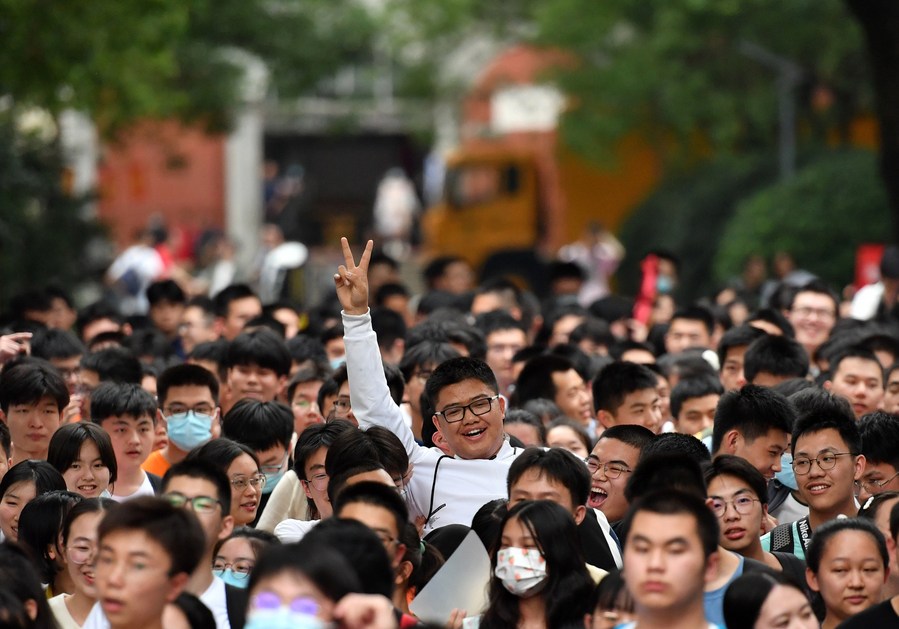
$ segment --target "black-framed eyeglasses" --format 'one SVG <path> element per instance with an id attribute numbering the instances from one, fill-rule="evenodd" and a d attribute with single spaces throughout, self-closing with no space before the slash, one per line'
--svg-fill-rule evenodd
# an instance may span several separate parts
<path id="1" fill-rule="evenodd" d="M 200 404 L 194 407 L 190 407 L 179 405 L 175 405 L 169 406 L 163 409 L 164 415 L 168 417 L 193 411 L 196 415 L 212 416 L 215 412 L 215 407 L 207 404 Z"/>
<path id="2" fill-rule="evenodd" d="M 829 453 L 821 455 L 815 458 L 809 458 L 805 457 L 792 460 L 792 466 L 796 475 L 805 475 L 809 473 L 811 469 L 812 462 L 816 462 L 818 466 L 821 470 L 829 470 L 835 467 L 838 457 L 843 456 L 856 456 L 856 453 L 846 452 L 839 453 Z"/>
<path id="3" fill-rule="evenodd" d="M 162 497 L 174 507 L 181 508 L 189 504 L 195 513 L 201 513 L 206 514 L 215 512 L 217 506 L 221 506 L 221 502 L 214 498 L 207 496 L 198 496 L 189 498 L 180 493 L 174 492 L 166 494 Z"/>
<path id="4" fill-rule="evenodd" d="M 487 413 L 492 409 L 492 403 L 500 397 L 498 394 L 491 397 L 480 398 L 467 405 L 461 405 L 448 407 L 441 411 L 434 412 L 435 417 L 443 417 L 447 423 L 456 423 L 460 421 L 464 418 L 466 409 L 476 416 L 481 416 Z"/>
<path id="5" fill-rule="evenodd" d="M 250 574 L 253 568 L 253 562 L 246 560 L 239 560 L 235 562 L 227 562 L 222 559 L 216 559 L 213 564 L 213 572 L 222 573 L 228 568 L 230 568 L 236 577 L 240 579 L 247 578 Z M 217 574 L 217 576 L 221 576 L 221 574 Z"/>
<path id="6" fill-rule="evenodd" d="M 724 516 L 728 505 L 732 505 L 735 511 L 741 515 L 748 515 L 752 513 L 755 503 L 761 500 L 744 495 L 735 497 L 732 501 L 727 501 L 722 499 L 716 498 L 711 499 L 710 507 L 715 515 L 720 518 Z"/>
<path id="7" fill-rule="evenodd" d="M 249 478 L 243 477 L 233 478 L 230 482 L 233 487 L 239 491 L 243 491 L 250 485 L 260 490 L 265 485 L 266 479 L 264 475 L 260 474 Z"/>
<path id="8" fill-rule="evenodd" d="M 603 463 L 593 456 L 588 456 L 584 461 L 591 475 L 597 473 L 601 468 L 605 476 L 611 479 L 618 479 L 622 474 L 632 472 L 632 470 L 617 463 Z"/>
<path id="9" fill-rule="evenodd" d="M 861 489 L 862 489 L 869 493 L 874 493 L 874 491 L 882 489 L 896 478 L 899 474 L 898 472 L 886 480 L 871 480 L 861 481 L 858 483 Z"/>

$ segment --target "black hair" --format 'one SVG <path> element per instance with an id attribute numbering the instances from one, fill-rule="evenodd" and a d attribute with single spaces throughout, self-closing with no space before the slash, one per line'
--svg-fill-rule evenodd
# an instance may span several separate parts
<path id="1" fill-rule="evenodd" d="M 34 482 L 36 491 L 34 495 L 39 496 L 45 493 L 56 490 L 62 491 L 66 490 L 65 481 L 60 473 L 48 462 L 40 460 L 25 460 L 11 467 L 0 481 L 0 501 L 13 485 L 23 482 Z"/>
<path id="2" fill-rule="evenodd" d="M 174 280 L 168 279 L 154 281 L 146 288 L 146 297 L 151 308 L 159 303 L 164 301 L 176 304 L 186 304 L 186 296 L 183 290 Z"/>
<path id="3" fill-rule="evenodd" d="M 8 541 L 0 544 L 0 581 L 4 586 L 0 591 L 5 595 L 10 595 L 24 607 L 25 602 L 33 601 L 37 612 L 35 618 L 31 619 L 30 614 L 26 614 L 27 622 L 21 626 L 30 629 L 57 629 L 58 625 L 47 601 L 47 597 L 35 568 L 26 551 L 23 547 L 13 542 Z M 3 623 L 11 623 L 7 626 L 14 627 L 10 618 L 3 618 Z"/>
<path id="4" fill-rule="evenodd" d="M 504 426 L 511 424 L 520 424 L 533 427 L 537 432 L 539 444 L 545 446 L 547 429 L 538 415 L 528 410 L 522 409 L 513 409 L 506 412 L 503 422 Z"/>
<path id="5" fill-rule="evenodd" d="M 808 569 L 813 573 L 817 574 L 821 566 L 821 562 L 829 541 L 843 531 L 858 531 L 870 535 L 874 541 L 885 569 L 888 569 L 890 561 L 886 543 L 884 536 L 871 520 L 864 518 L 838 518 L 825 523 L 816 528 L 810 545 L 806 552 L 806 561 Z"/>
<path id="6" fill-rule="evenodd" d="M 546 431 L 547 435 L 556 428 L 562 427 L 566 427 L 573 431 L 575 435 L 589 453 L 593 446 L 590 436 L 584 426 L 566 417 L 562 417 L 552 420 L 546 427 Z"/>
<path id="7" fill-rule="evenodd" d="M 711 454 L 706 446 L 696 436 L 679 433 L 662 433 L 657 435 L 641 450 L 640 461 L 658 454 L 672 454 L 679 453 L 689 457 L 701 465 L 711 462 Z"/>
<path id="8" fill-rule="evenodd" d="M 792 310 L 795 304 L 796 297 L 801 293 L 808 292 L 825 295 L 832 300 L 834 307 L 834 316 L 839 319 L 839 300 L 837 296 L 831 288 L 826 283 L 819 279 L 813 279 L 800 287 L 794 292 L 788 306 L 787 310 Z"/>
<path id="9" fill-rule="evenodd" d="M 114 331 L 107 331 L 99 333 L 92 337 L 87 343 L 87 350 L 88 354 L 110 347 L 125 348 L 126 334 L 119 329 Z"/>
<path id="10" fill-rule="evenodd" d="M 794 339 L 785 336 L 765 335 L 752 342 L 745 353 L 744 360 L 744 375 L 747 382 L 752 382 L 759 373 L 766 373 L 781 377 L 798 378 L 804 378 L 808 375 L 809 363 L 809 357 L 804 347 Z"/>
<path id="11" fill-rule="evenodd" d="M 502 525 L 508 509 L 508 500 L 504 498 L 489 501 L 480 507 L 472 518 L 471 528 L 478 536 L 490 556 L 494 556 L 502 531 Z"/>
<path id="12" fill-rule="evenodd" d="M 222 419 L 222 436 L 244 444 L 258 452 L 267 450 L 277 445 L 289 449 L 293 431 L 293 415 L 289 407 L 278 401 L 264 402 L 248 398 L 239 400 Z"/>
<path id="13" fill-rule="evenodd" d="M 109 511 L 100 522 L 98 532 L 99 545 L 102 553 L 103 540 L 112 534 L 122 531 L 141 531 L 150 539 L 163 548 L 170 561 L 169 577 L 184 573 L 189 575 L 197 568 L 206 546 L 205 534 L 197 518 L 191 510 L 175 507 L 167 501 L 156 497 L 142 496 L 130 500 Z"/>
<path id="14" fill-rule="evenodd" d="M 860 508 L 856 517 L 864 518 L 875 521 L 879 512 L 887 502 L 895 499 L 899 499 L 899 492 L 895 491 L 884 491 L 870 496 Z"/>
<path id="15" fill-rule="evenodd" d="M 675 490 L 680 492 L 691 493 L 705 499 L 706 489 L 701 464 L 687 454 L 680 451 L 674 452 L 658 452 L 646 457 L 641 452 L 641 457 L 627 482 L 624 493 L 627 501 L 631 503 L 640 497 L 654 491 L 664 491 Z"/>
<path id="16" fill-rule="evenodd" d="M 318 363 L 312 363 L 310 366 L 302 367 L 294 374 L 287 386 L 287 397 L 288 401 L 292 402 L 296 390 L 299 385 L 314 381 L 323 382 L 329 378 L 331 374 L 330 370 Z"/>
<path id="17" fill-rule="evenodd" d="M 298 364 L 308 361 L 322 365 L 327 365 L 327 356 L 324 346 L 320 340 L 308 334 L 301 333 L 288 340 L 286 346 L 293 362 Z"/>
<path id="18" fill-rule="evenodd" d="M 233 539 L 245 539 L 252 549 L 255 557 L 258 558 L 266 548 L 273 545 L 280 546 L 283 542 L 274 534 L 265 530 L 252 528 L 248 526 L 240 526 L 234 528 L 229 536 L 223 539 L 219 539 L 216 543 L 213 550 L 213 558 L 216 556 L 225 543 Z"/>
<path id="19" fill-rule="evenodd" d="M 831 378 L 836 374 L 842 361 L 849 358 L 855 358 L 871 362 L 877 365 L 881 380 L 881 385 L 885 384 L 885 375 L 879 361 L 873 351 L 863 347 L 858 346 L 854 346 L 845 349 L 832 359 L 829 365 L 829 373 Z"/>
<path id="20" fill-rule="evenodd" d="M 483 360 L 467 357 L 459 357 L 445 361 L 435 368 L 426 383 L 424 392 L 429 402 L 427 406 L 431 408 L 436 408 L 437 399 L 441 391 L 447 387 L 471 379 L 479 381 L 488 387 L 494 394 L 498 394 L 498 386 L 495 375 L 491 369 Z"/>
<path id="21" fill-rule="evenodd" d="M 393 571 L 387 552 L 377 535 L 365 525 L 358 521 L 333 517 L 322 521 L 311 530 L 296 547 L 302 552 L 311 554 L 317 552 L 316 548 L 326 548 L 335 550 L 346 562 L 335 562 L 331 565 L 344 567 L 340 571 L 348 577 L 353 576 L 359 581 L 356 591 L 369 594 L 380 594 L 390 598 L 393 590 Z M 251 577 L 251 588 L 259 568 L 258 561 Z M 291 545 L 281 547 L 281 551 Z"/>
<path id="22" fill-rule="evenodd" d="M 195 595 L 183 590 L 171 604 L 179 609 L 187 621 L 190 629 L 216 629 L 215 617 L 208 607 Z"/>
<path id="23" fill-rule="evenodd" d="M 561 373 L 574 369 L 574 364 L 566 358 L 552 354 L 543 354 L 530 359 L 525 364 L 516 381 L 514 397 L 517 407 L 529 401 L 538 398 L 555 399 L 557 391 L 552 377 L 553 373 Z"/>
<path id="24" fill-rule="evenodd" d="M 708 350 L 700 348 L 688 348 L 676 354 L 666 354 L 659 358 L 656 365 L 661 371 L 663 376 L 667 378 L 674 376 L 684 379 L 703 377 L 718 377 L 719 373 L 703 356 Z M 649 369 L 653 370 L 653 365 L 647 365 Z"/>
<path id="25" fill-rule="evenodd" d="M 17 320 L 27 320 L 26 313 L 31 312 L 49 312 L 52 308 L 51 300 L 49 296 L 45 291 L 33 289 L 24 291 L 16 294 L 11 297 L 9 303 L 9 311 L 13 318 Z"/>
<path id="26" fill-rule="evenodd" d="M 569 451 L 557 448 L 544 449 L 534 447 L 525 449 L 512 463 L 507 474 L 507 492 L 510 493 L 512 488 L 527 471 L 536 470 L 541 478 L 557 482 L 563 486 L 569 493 L 573 507 L 577 507 L 585 504 L 589 495 L 591 484 L 590 475 L 584 463 Z"/>
<path id="27" fill-rule="evenodd" d="M 541 554 L 545 559 L 547 577 L 544 588 L 538 593 L 545 601 L 546 627 L 562 627 L 582 623 L 593 583 L 587 570 L 574 519 L 566 509 L 551 501 L 523 501 L 510 509 L 502 522 L 501 532 L 510 520 L 515 519 L 530 532 Z M 485 629 L 516 627 L 520 618 L 519 598 L 507 590 L 500 579 L 493 575 L 489 587 L 489 604 L 481 619 L 480 628 Z M 495 554 L 491 562 L 491 575 L 495 571 L 497 559 Z"/>
<path id="28" fill-rule="evenodd" d="M 774 385 L 771 389 L 792 400 L 792 395 L 806 389 L 817 388 L 817 385 L 805 378 L 792 378 Z"/>
<path id="29" fill-rule="evenodd" d="M 147 358 L 167 360 L 174 354 L 174 350 L 169 339 L 159 330 L 155 328 L 147 328 L 145 329 L 135 330 L 132 334 L 124 339 L 123 346 L 142 362 L 147 360 Z"/>
<path id="30" fill-rule="evenodd" d="M 11 458 L 11 437 L 9 429 L 5 421 L 0 421 L 0 448 L 5 459 Z"/>
<path id="31" fill-rule="evenodd" d="M 113 382 L 102 382 L 91 395 L 91 421 L 98 424 L 111 417 L 125 415 L 138 419 L 147 416 L 156 424 L 157 404 L 153 397 L 138 384 Z"/>
<path id="32" fill-rule="evenodd" d="M 426 339 L 420 341 L 414 345 L 408 346 L 399 364 L 400 370 L 406 382 L 411 379 L 416 368 L 421 369 L 427 367 L 432 369 L 449 359 L 460 357 L 459 353 L 450 343 Z"/>
<path id="33" fill-rule="evenodd" d="M 658 380 L 655 374 L 645 366 L 633 363 L 618 361 L 606 366 L 593 382 L 592 387 L 595 410 L 604 410 L 613 414 L 617 411 L 624 402 L 626 396 L 634 392 L 649 389 L 655 390 L 658 384 Z"/>
<path id="34" fill-rule="evenodd" d="M 335 420 L 324 424 L 313 424 L 307 427 L 298 437 L 293 454 L 294 470 L 299 480 L 308 480 L 305 476 L 305 461 L 321 447 L 329 448 L 342 433 L 357 429 L 351 423 L 345 420 Z"/>
<path id="35" fill-rule="evenodd" d="M 68 331 L 50 328 L 33 337 L 31 347 L 31 355 L 48 360 L 69 358 L 83 355 L 86 351 L 84 344 L 73 334 Z"/>
<path id="36" fill-rule="evenodd" d="M 787 573 L 761 567 L 750 572 L 745 572 L 731 583 L 726 590 L 723 601 L 723 612 L 726 625 L 729 629 L 754 629 L 759 618 L 762 607 L 773 589 L 779 586 L 783 586 L 792 588 L 801 594 L 811 606 L 806 590 Z"/>
<path id="37" fill-rule="evenodd" d="M 85 498 L 74 503 L 67 511 L 58 532 L 63 545 L 68 544 L 72 525 L 77 518 L 83 515 L 90 513 L 104 512 L 117 507 L 120 503 L 110 498 Z"/>
<path id="38" fill-rule="evenodd" d="M 641 512 L 648 512 L 663 515 L 679 515 L 684 514 L 692 516 L 696 521 L 696 530 L 706 559 L 712 555 L 718 547 L 719 533 L 719 525 L 716 517 L 706 503 L 704 494 L 698 496 L 695 492 L 682 491 L 675 488 L 664 489 L 657 488 L 652 491 L 634 500 L 621 525 L 621 529 L 624 533 L 623 540 L 625 548 L 635 518 Z"/>
<path id="39" fill-rule="evenodd" d="M 113 346 L 90 353 L 84 356 L 81 361 L 81 368 L 93 371 L 97 373 L 101 382 L 110 381 L 115 382 L 140 384 L 142 377 L 141 364 L 132 351 L 123 347 L 117 347 Z"/>
<path id="40" fill-rule="evenodd" d="M 751 343 L 766 333 L 745 323 L 744 324 L 733 327 L 725 332 L 722 336 L 717 348 L 717 352 L 720 368 L 723 370 L 729 350 L 736 347 L 748 347 Z"/>
<path id="41" fill-rule="evenodd" d="M 791 449 L 794 456 L 799 438 L 805 435 L 819 432 L 828 429 L 833 429 L 837 431 L 851 454 L 858 455 L 861 451 L 862 443 L 859 428 L 851 409 L 845 399 L 825 391 L 817 391 L 817 405 L 801 412 L 793 427 Z"/>
<path id="42" fill-rule="evenodd" d="M 565 416 L 563 412 L 555 402 L 554 400 L 545 398 L 534 398 L 524 403 L 521 407 L 522 410 L 533 414 L 539 418 L 542 423 L 547 424 L 554 420 Z"/>
<path id="43" fill-rule="evenodd" d="M 215 308 L 211 299 L 205 295 L 200 295 L 190 298 L 186 303 L 186 307 L 195 307 L 201 309 L 206 320 L 207 325 L 212 325 L 215 314 Z"/>
<path id="44" fill-rule="evenodd" d="M 610 427 L 604 430 L 599 439 L 614 439 L 622 442 L 642 452 L 645 447 L 655 439 L 656 435 L 650 430 L 643 426 L 637 425 L 624 424 Z"/>
<path id="45" fill-rule="evenodd" d="M 230 305 L 234 301 L 251 297 L 258 299 L 258 297 L 248 285 L 244 284 L 232 284 L 219 291 L 213 298 L 213 304 L 216 316 L 221 317 L 227 317 Z"/>
<path id="46" fill-rule="evenodd" d="M 707 486 L 717 477 L 726 475 L 734 477 L 747 484 L 763 505 L 767 504 L 768 500 L 767 491 L 767 482 L 761 473 L 745 459 L 732 455 L 723 454 L 714 458 L 704 471 L 704 479 Z"/>
<path id="47" fill-rule="evenodd" d="M 374 426 L 364 430 L 351 430 L 343 431 L 335 438 L 328 451 L 325 463 L 327 474 L 332 477 L 339 475 L 342 471 L 358 465 L 364 461 L 378 463 L 394 478 L 405 476 L 409 466 L 408 454 L 399 438 L 386 428 Z"/>
<path id="48" fill-rule="evenodd" d="M 115 454 L 109 434 L 95 423 L 78 422 L 61 426 L 51 437 L 48 450 L 47 460 L 60 474 L 64 474 L 79 457 L 83 444 L 88 440 L 93 441 L 98 451 L 101 462 L 109 471 L 109 483 L 113 484 L 117 478 L 117 465 Z"/>
<path id="49" fill-rule="evenodd" d="M 496 310 L 479 314 L 475 320 L 476 325 L 483 334 L 486 339 L 491 334 L 497 331 L 512 330 L 526 331 L 522 323 L 506 311 L 502 310 Z"/>
<path id="50" fill-rule="evenodd" d="M 586 320 L 574 328 L 569 335 L 569 343 L 576 345 L 585 340 L 591 341 L 597 345 L 609 348 L 615 343 L 615 339 L 610 330 L 607 322 L 601 319 L 589 315 Z"/>
<path id="51" fill-rule="evenodd" d="M 701 322 L 709 335 L 713 335 L 715 322 L 714 317 L 709 309 L 699 305 L 691 305 L 677 310 L 670 319 L 669 328 L 674 321 L 681 319 Z"/>
<path id="52" fill-rule="evenodd" d="M 190 451 L 185 461 L 203 460 L 211 463 L 217 467 L 225 474 L 233 461 L 243 455 L 248 455 L 259 468 L 260 463 L 255 451 L 241 443 L 223 437 L 210 440 Z M 228 485 L 228 496 L 230 496 L 230 479 Z"/>
<path id="53" fill-rule="evenodd" d="M 199 361 L 206 361 L 215 363 L 217 367 L 217 371 L 216 375 L 219 381 L 225 380 L 226 374 L 226 370 L 224 366 L 224 362 L 228 352 L 229 342 L 224 339 L 217 339 L 219 340 L 200 343 L 195 346 L 188 356 L 188 360 Z"/>
<path id="54" fill-rule="evenodd" d="M 36 404 L 44 397 L 52 398 L 60 412 L 69 402 L 69 395 L 66 383 L 56 368 L 49 363 L 41 359 L 34 358 L 14 365 L 7 365 L 0 375 L 0 408 L 4 413 L 8 413 L 11 406 L 19 404 Z"/>
<path id="55" fill-rule="evenodd" d="M 789 434 L 792 427 L 795 410 L 788 400 L 782 395 L 768 388 L 747 384 L 739 390 L 727 392 L 719 400 L 715 414 L 712 438 L 712 452 L 716 452 L 720 449 L 725 435 L 732 430 L 737 430 L 746 441 L 750 442 L 765 435 L 771 430 L 779 430 Z"/>
<path id="56" fill-rule="evenodd" d="M 379 507 L 389 511 L 394 519 L 397 532 L 401 534 L 405 524 L 408 520 L 408 510 L 404 501 L 396 489 L 379 483 L 366 481 L 347 486 L 337 495 L 334 505 L 334 513 L 338 518 L 343 508 L 352 503 L 359 503 Z"/>
<path id="57" fill-rule="evenodd" d="M 59 533 L 68 510 L 83 499 L 82 495 L 66 490 L 55 490 L 39 495 L 25 505 L 20 514 L 18 541 L 29 550 L 34 558 L 42 581 L 52 585 L 60 569 L 55 559 L 49 555 L 49 548 L 54 548 L 59 553 Z"/>
<path id="58" fill-rule="evenodd" d="M 400 313 L 388 308 L 377 306 L 371 309 L 370 314 L 372 327 L 376 334 L 379 347 L 384 348 L 389 348 L 397 341 L 405 339 L 407 328 L 405 321 Z"/>
<path id="59" fill-rule="evenodd" d="M 675 419 L 679 416 L 683 403 L 691 399 L 713 395 L 721 395 L 725 392 L 719 378 L 715 377 L 703 377 L 681 379 L 671 392 L 670 399 L 670 404 L 671 414 Z"/>
<path id="60" fill-rule="evenodd" d="M 229 345 L 223 366 L 229 369 L 239 365 L 254 365 L 274 371 L 279 376 L 286 376 L 290 373 L 291 363 L 291 358 L 283 340 L 270 330 L 262 328 L 254 331 L 238 335 Z"/>
<path id="61" fill-rule="evenodd" d="M 157 380 L 157 397 L 160 407 L 166 403 L 169 390 L 173 387 L 196 386 L 209 388 L 213 402 L 217 403 L 219 394 L 219 383 L 215 376 L 205 368 L 195 364 L 182 364 L 170 367 L 161 373 Z"/>
<path id="62" fill-rule="evenodd" d="M 286 326 L 272 315 L 264 311 L 262 313 L 248 320 L 244 326 L 243 333 L 251 333 L 257 330 L 265 329 L 275 334 L 280 340 L 284 341 L 286 333 Z"/>
<path id="63" fill-rule="evenodd" d="M 457 320 L 435 319 L 433 316 L 427 320 L 414 326 L 408 330 L 406 340 L 407 347 L 412 347 L 425 340 L 461 345 L 467 349 L 470 357 L 475 358 L 483 358 L 486 351 L 485 339 L 480 331 L 473 326 L 467 325 Z"/>
<path id="64" fill-rule="evenodd" d="M 441 277 L 452 264 L 462 262 L 467 264 L 464 259 L 458 256 L 450 255 L 435 258 L 425 266 L 422 272 L 424 278 L 430 288 L 433 288 L 434 282 Z"/>
<path id="65" fill-rule="evenodd" d="M 750 315 L 745 324 L 750 325 L 754 321 L 761 321 L 769 323 L 779 328 L 784 336 L 791 338 L 795 338 L 795 331 L 792 325 L 780 311 L 772 307 L 767 308 L 761 308 Z"/>
<path id="66" fill-rule="evenodd" d="M 230 460 L 222 467 L 219 461 L 210 460 L 200 456 L 190 457 L 173 465 L 168 469 L 162 479 L 161 490 L 164 494 L 172 479 L 176 477 L 184 477 L 204 480 L 214 484 L 217 495 L 211 497 L 216 499 L 221 503 L 223 516 L 229 515 L 231 507 L 231 485 L 225 471 L 230 463 Z"/>
<path id="67" fill-rule="evenodd" d="M 593 615 L 606 610 L 619 610 L 629 613 L 634 613 L 635 605 L 633 598 L 626 586 L 621 570 L 613 569 L 596 585 L 590 597 L 589 610 Z"/>
<path id="68" fill-rule="evenodd" d="M 395 282 L 388 282 L 377 289 L 373 297 L 373 304 L 376 306 L 383 306 L 388 299 L 392 297 L 399 296 L 408 298 L 410 295 L 408 288 L 404 284 Z"/>
<path id="69" fill-rule="evenodd" d="M 872 464 L 881 463 L 889 464 L 899 471 L 899 416 L 879 410 L 861 417 L 858 422 L 858 427 L 861 440 L 860 453 L 866 456 L 866 461 Z"/>
<path id="70" fill-rule="evenodd" d="M 379 462 L 375 460 L 366 460 L 364 461 L 357 461 L 348 467 L 341 467 L 339 471 L 334 474 L 329 474 L 329 480 L 327 488 L 327 495 L 329 500 L 332 504 L 336 504 L 337 498 L 347 485 L 350 478 L 361 474 L 373 472 L 381 470 L 387 473 L 383 465 Z"/>
<path id="71" fill-rule="evenodd" d="M 76 322 L 76 328 L 80 336 L 84 338 L 84 329 L 92 323 L 105 319 L 109 319 L 119 325 L 123 324 L 124 320 L 118 309 L 107 301 L 101 300 L 85 307 L 78 311 Z"/>

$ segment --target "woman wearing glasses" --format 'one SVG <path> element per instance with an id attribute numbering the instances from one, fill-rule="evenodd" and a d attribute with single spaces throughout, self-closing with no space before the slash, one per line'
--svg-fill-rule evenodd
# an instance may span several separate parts
<path id="1" fill-rule="evenodd" d="M 61 546 L 67 572 L 73 586 L 72 593 L 63 593 L 49 599 L 48 603 L 60 629 L 81 629 L 97 599 L 98 594 L 95 585 L 94 568 L 97 545 L 97 531 L 100 521 L 107 510 L 115 507 L 119 504 L 111 499 L 99 498 L 83 500 L 71 508 L 64 519 L 60 532 Z"/>
<path id="2" fill-rule="evenodd" d="M 271 533 L 246 527 L 238 527 L 227 538 L 218 542 L 213 552 L 213 573 L 230 585 L 243 589 L 247 587 L 250 575 L 260 554 L 269 546 L 281 544 L 280 540 Z"/>
<path id="3" fill-rule="evenodd" d="M 774 570 L 786 572 L 792 578 L 800 583 L 805 583 L 805 564 L 793 554 L 763 551 L 760 539 L 763 523 L 767 516 L 767 499 L 766 482 L 761 473 L 745 459 L 731 455 L 721 455 L 715 458 L 705 473 L 709 503 L 712 510 L 718 518 L 720 529 L 719 544 L 728 550 L 763 563 Z"/>
<path id="4" fill-rule="evenodd" d="M 230 514 L 234 519 L 234 526 L 247 526 L 255 520 L 265 481 L 265 477 L 260 468 L 258 459 L 252 449 L 240 443 L 224 438 L 211 440 L 191 451 L 188 459 L 201 459 L 209 461 L 225 472 L 231 484 L 231 509 Z"/>

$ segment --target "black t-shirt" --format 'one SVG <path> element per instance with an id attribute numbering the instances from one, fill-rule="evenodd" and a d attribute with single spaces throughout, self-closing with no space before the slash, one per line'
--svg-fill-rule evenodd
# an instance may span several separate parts
<path id="1" fill-rule="evenodd" d="M 587 509 L 587 515 L 578 527 L 578 532 L 586 562 L 598 568 L 608 571 L 617 569 L 609 544 L 598 522 L 595 512 L 591 509 Z"/>
<path id="2" fill-rule="evenodd" d="M 848 619 L 839 625 L 837 629 L 887 629 L 895 627 L 899 627 L 899 617 L 893 608 L 891 600 L 887 600 L 868 609 Z"/>

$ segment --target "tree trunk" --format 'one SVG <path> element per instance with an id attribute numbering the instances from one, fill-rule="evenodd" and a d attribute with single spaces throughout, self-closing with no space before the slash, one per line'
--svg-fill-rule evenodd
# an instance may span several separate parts
<path id="1" fill-rule="evenodd" d="M 891 242 L 899 244 L 899 3 L 895 0 L 845 0 L 847 6 L 859 22 L 865 35 L 874 89 L 876 111 L 880 124 L 880 164 L 881 176 L 887 191 L 892 220 Z"/>

